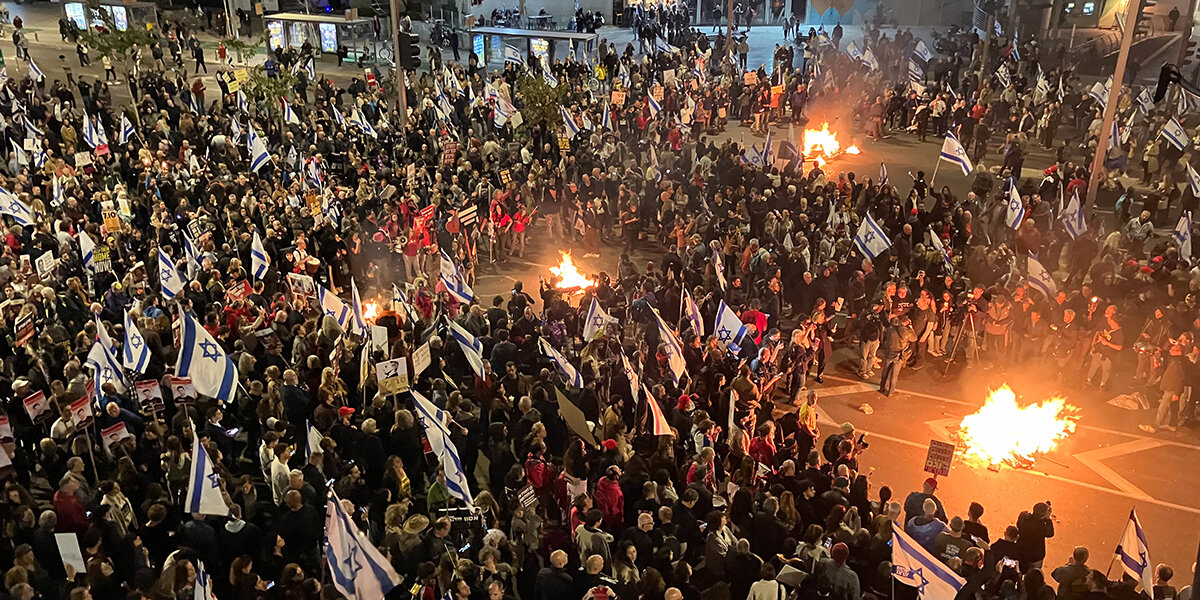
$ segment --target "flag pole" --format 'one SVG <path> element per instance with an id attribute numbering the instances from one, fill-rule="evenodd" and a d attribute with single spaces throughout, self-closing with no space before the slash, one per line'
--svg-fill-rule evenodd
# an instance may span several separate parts
<path id="1" fill-rule="evenodd" d="M 936 159 L 934 172 L 933 173 L 929 185 L 930 190 L 935 189 L 936 176 L 942 160 L 939 152 L 939 157 Z"/>

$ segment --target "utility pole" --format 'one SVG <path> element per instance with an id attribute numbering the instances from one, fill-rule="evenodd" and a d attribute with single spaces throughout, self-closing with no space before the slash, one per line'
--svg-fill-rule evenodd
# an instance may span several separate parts
<path id="1" fill-rule="evenodd" d="M 408 116 L 407 112 L 406 91 L 406 65 L 401 64 L 400 55 L 401 43 L 407 43 L 407 39 L 401 41 L 399 0 L 390 0 L 390 13 L 393 50 L 393 59 L 395 70 L 395 84 L 397 88 L 397 101 L 402 121 L 400 126 L 402 131 L 406 129 Z"/>
<path id="2" fill-rule="evenodd" d="M 734 17 L 733 13 L 734 7 L 734 0 L 727 0 L 727 8 L 726 12 L 727 26 L 724 49 L 727 58 L 728 57 L 731 49 L 730 43 L 731 45 Z"/>
<path id="3" fill-rule="evenodd" d="M 1102 124 L 1094 158 L 1091 168 L 1085 204 L 1086 208 L 1095 206 L 1097 192 L 1101 179 L 1100 175 L 1107 152 L 1113 123 L 1121 91 L 1130 49 L 1137 26 L 1137 16 L 1142 0 L 1129 0 L 1125 11 L 1121 44 L 1105 109 Z"/>

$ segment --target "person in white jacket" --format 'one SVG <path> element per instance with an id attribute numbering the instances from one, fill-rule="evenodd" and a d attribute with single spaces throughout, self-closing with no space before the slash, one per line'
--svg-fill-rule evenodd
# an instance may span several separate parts
<path id="1" fill-rule="evenodd" d="M 775 580 L 776 576 L 776 571 L 774 566 L 769 563 L 764 563 L 760 571 L 760 580 L 751 585 L 748 600 L 785 600 L 788 596 L 788 591 L 783 584 Z"/>

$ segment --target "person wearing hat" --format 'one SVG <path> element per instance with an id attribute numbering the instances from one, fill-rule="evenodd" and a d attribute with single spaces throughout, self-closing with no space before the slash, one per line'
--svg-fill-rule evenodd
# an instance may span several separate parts
<path id="1" fill-rule="evenodd" d="M 904 503 L 905 522 L 913 518 L 922 514 L 922 507 L 924 502 L 928 499 L 933 501 L 936 506 L 935 516 L 942 521 L 947 521 L 946 513 L 940 500 L 935 495 L 938 485 L 937 479 L 930 477 L 924 481 L 921 492 L 913 491 L 907 496 Z"/>
<path id="2" fill-rule="evenodd" d="M 835 543 L 830 551 L 831 557 L 818 560 L 814 571 L 820 581 L 827 583 L 829 590 L 829 598 L 835 598 L 841 600 L 858 600 L 861 596 L 860 582 L 856 573 L 846 565 L 850 553 L 848 545 L 842 542 Z"/>
<path id="3" fill-rule="evenodd" d="M 849 422 L 843 422 L 840 426 L 839 431 L 827 437 L 823 443 L 822 448 L 822 454 L 826 461 L 832 463 L 838 459 L 840 455 L 839 449 L 840 443 L 844 440 L 854 441 L 855 428 L 853 424 Z"/>

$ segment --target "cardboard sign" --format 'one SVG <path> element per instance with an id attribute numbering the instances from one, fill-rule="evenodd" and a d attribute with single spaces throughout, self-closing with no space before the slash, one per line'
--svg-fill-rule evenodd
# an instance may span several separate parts
<path id="1" fill-rule="evenodd" d="M 310 276 L 294 273 L 288 273 L 287 278 L 290 291 L 296 298 L 311 298 L 316 296 L 316 289 L 314 279 Z"/>
<path id="2" fill-rule="evenodd" d="M 79 427 L 83 427 L 91 423 L 94 418 L 94 414 L 91 403 L 91 393 L 69 404 L 69 409 L 72 421 Z"/>
<path id="3" fill-rule="evenodd" d="M 76 533 L 54 533 L 62 562 L 64 566 L 70 566 L 74 569 L 76 573 L 86 573 L 86 566 Z"/>
<path id="4" fill-rule="evenodd" d="M 249 78 L 249 74 L 247 69 L 239 69 L 234 71 L 234 76 L 236 80 L 240 83 L 244 84 Z"/>
<path id="5" fill-rule="evenodd" d="M 82 168 L 92 164 L 91 156 L 90 153 L 85 151 L 86 152 L 79 152 L 75 154 L 75 168 Z"/>
<path id="6" fill-rule="evenodd" d="M 230 94 L 236 94 L 241 88 L 241 83 L 235 78 L 227 80 L 227 88 Z"/>
<path id="7" fill-rule="evenodd" d="M 0 416 L 0 443 L 6 443 L 14 441 L 14 435 L 9 417 L 5 416 Z"/>
<path id="8" fill-rule="evenodd" d="M 627 93 L 625 90 L 613 90 L 611 94 L 610 99 L 611 104 L 618 106 L 622 106 L 626 103 Z"/>
<path id="9" fill-rule="evenodd" d="M 14 328 L 16 332 L 16 340 L 13 345 L 22 346 L 30 340 L 31 340 L 35 333 L 35 324 L 34 319 L 36 312 L 29 312 L 17 317 Z"/>
<path id="10" fill-rule="evenodd" d="M 651 95 L 655 101 L 661 103 L 664 97 L 665 91 L 664 86 L 655 84 L 651 89 Z"/>
<path id="11" fill-rule="evenodd" d="M 406 176 L 409 184 L 414 184 L 416 177 L 416 167 L 415 163 L 409 163 L 406 167 Z"/>
<path id="12" fill-rule="evenodd" d="M 499 173 L 501 183 L 506 185 L 512 182 L 512 177 L 511 172 L 507 169 L 502 169 Z"/>
<path id="13" fill-rule="evenodd" d="M 38 391 L 22 400 L 23 405 L 27 413 L 32 421 L 37 422 L 48 419 L 52 416 L 48 400 L 43 391 Z"/>
<path id="14" fill-rule="evenodd" d="M 126 439 L 133 439 L 132 435 L 128 430 L 124 422 L 119 422 L 112 426 L 104 429 L 100 433 L 102 443 L 105 450 L 111 455 L 113 454 L 113 447 Z"/>
<path id="15" fill-rule="evenodd" d="M 151 379 L 134 382 L 134 387 L 138 401 L 144 412 L 156 412 L 161 411 L 165 408 L 161 388 L 157 380 Z"/>
<path id="16" fill-rule="evenodd" d="M 364 69 L 366 73 L 366 81 L 369 87 L 373 89 L 378 86 L 378 82 L 375 75 L 373 71 L 369 69 Z"/>
<path id="17" fill-rule="evenodd" d="M 743 77 L 743 81 L 745 85 L 757 85 L 759 81 L 757 71 L 747 71 Z"/>
<path id="18" fill-rule="evenodd" d="M 93 261 L 97 272 L 112 272 L 111 249 L 108 245 L 102 244 L 95 247 L 93 255 Z"/>
<path id="19" fill-rule="evenodd" d="M 105 230 L 109 233 L 119 232 L 121 229 L 121 222 L 118 211 L 114 210 L 104 210 L 102 213 L 103 223 Z"/>
<path id="20" fill-rule="evenodd" d="M 413 352 L 412 357 L 414 370 L 413 377 L 419 376 L 423 371 L 431 365 L 431 351 L 429 343 L 427 342 Z"/>
<path id="21" fill-rule="evenodd" d="M 559 133 L 558 136 L 558 145 L 561 151 L 566 152 L 570 150 L 570 138 L 564 133 Z"/>
<path id="22" fill-rule="evenodd" d="M 459 148 L 458 142 L 453 141 L 445 143 L 442 155 L 442 166 L 453 166 L 456 159 Z"/>
<path id="23" fill-rule="evenodd" d="M 529 484 L 519 489 L 517 493 L 519 502 L 525 510 L 531 510 L 538 505 L 539 502 L 535 491 Z"/>
<path id="24" fill-rule="evenodd" d="M 380 394 L 388 395 L 400 393 L 408 390 L 410 386 L 408 377 L 406 359 L 401 358 L 376 363 L 376 373 L 378 384 L 378 390 Z"/>
<path id="25" fill-rule="evenodd" d="M 50 278 L 57 265 L 57 261 L 52 251 L 47 251 L 36 259 L 35 263 L 39 278 L 44 282 Z"/>
<path id="26" fill-rule="evenodd" d="M 195 389 L 191 378 L 170 377 L 170 384 L 173 400 L 176 404 L 190 405 L 195 403 L 196 395 Z"/>
<path id="27" fill-rule="evenodd" d="M 388 340 L 388 328 L 372 324 L 370 327 L 371 331 L 370 342 L 372 352 L 387 352 Z"/>
<path id="28" fill-rule="evenodd" d="M 196 218 L 189 221 L 187 226 L 189 233 L 193 240 L 198 243 L 200 239 L 206 232 L 200 219 Z"/>
<path id="29" fill-rule="evenodd" d="M 249 283 L 247 280 L 243 280 L 239 283 L 230 285 L 226 290 L 226 300 L 229 302 L 245 299 L 252 291 Z"/>
<path id="30" fill-rule="evenodd" d="M 924 471 L 931 473 L 937 476 L 948 476 L 952 465 L 955 448 L 953 444 L 948 443 L 936 440 L 931 440 L 929 446 Z"/>
<path id="31" fill-rule="evenodd" d="M 674 87 L 676 83 L 676 69 L 667 69 L 662 72 L 664 84 L 668 86 Z"/>

